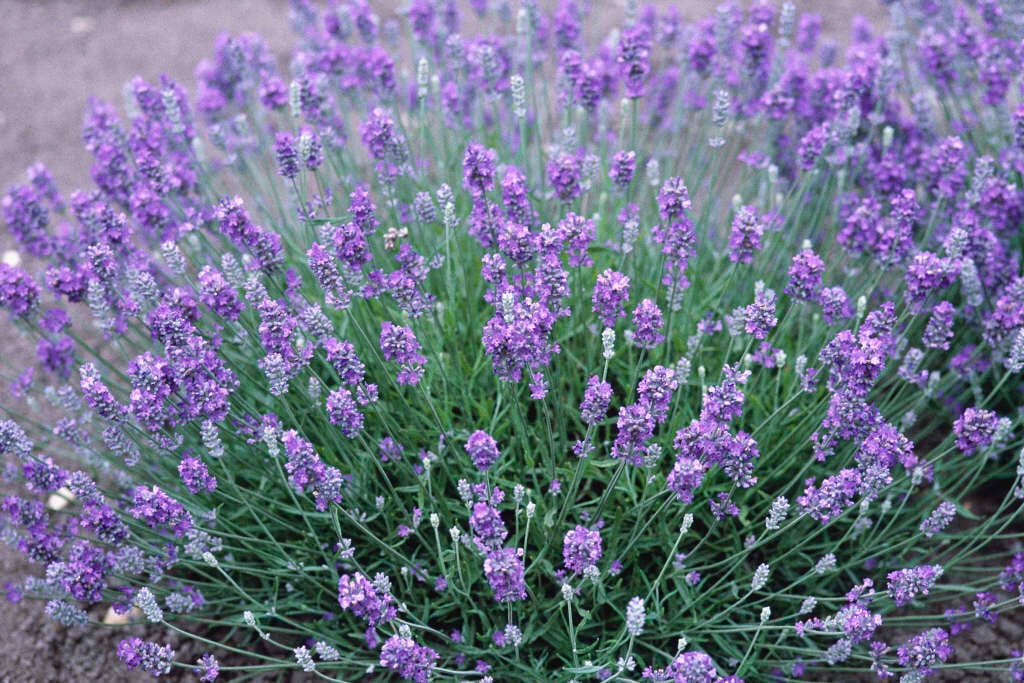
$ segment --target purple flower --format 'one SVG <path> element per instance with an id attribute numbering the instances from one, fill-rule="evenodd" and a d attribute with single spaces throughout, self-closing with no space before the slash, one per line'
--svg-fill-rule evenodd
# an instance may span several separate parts
<path id="1" fill-rule="evenodd" d="M 423 376 L 423 367 L 428 359 L 419 352 L 421 347 L 412 330 L 407 327 L 397 326 L 388 321 L 383 321 L 380 337 L 380 347 L 385 360 L 396 362 L 400 364 L 400 370 L 396 378 L 397 384 L 415 385 L 419 383 Z"/>
<path id="2" fill-rule="evenodd" d="M 595 375 L 589 378 L 583 400 L 580 404 L 579 408 L 582 421 L 589 426 L 593 426 L 605 419 L 613 392 L 611 385 Z"/>
<path id="3" fill-rule="evenodd" d="M 144 641 L 138 637 L 132 637 L 120 641 L 117 647 L 117 656 L 130 669 L 140 668 L 155 677 L 170 673 L 175 653 L 169 644 L 161 646 L 149 641 Z"/>
<path id="4" fill-rule="evenodd" d="M 796 500 L 804 512 L 824 525 L 851 506 L 861 486 L 861 477 L 858 471 L 854 469 L 843 469 L 839 473 L 823 480 L 820 489 L 814 486 L 814 478 L 807 479 L 805 492 Z"/>
<path id="5" fill-rule="evenodd" d="M 342 498 L 341 489 L 343 481 L 341 473 L 337 468 L 324 464 L 309 442 L 299 436 L 295 430 L 287 430 L 281 436 L 287 458 L 284 467 L 288 475 L 288 481 L 296 491 L 302 493 L 307 492 L 313 494 L 317 511 L 325 511 L 330 503 L 340 504 Z"/>
<path id="6" fill-rule="evenodd" d="M 674 223 L 686 218 L 686 212 L 692 208 L 691 202 L 687 187 L 680 177 L 671 177 L 664 182 L 657 196 L 657 200 L 660 218 L 667 223 Z"/>
<path id="7" fill-rule="evenodd" d="M 966 456 L 972 455 L 980 450 L 984 450 L 993 444 L 1000 425 L 1000 417 L 993 411 L 969 407 L 962 414 L 954 423 L 953 431 L 957 438 L 956 443 L 958 449 Z"/>
<path id="8" fill-rule="evenodd" d="M 535 373 L 550 363 L 552 355 L 560 353 L 560 347 L 549 338 L 556 316 L 542 303 L 527 298 L 517 301 L 510 292 L 503 296 L 498 310 L 484 326 L 482 339 L 486 352 L 492 356 L 492 366 L 495 374 L 500 380 L 519 383 L 525 370 L 529 369 Z"/>
<path id="9" fill-rule="evenodd" d="M 843 319 L 851 319 L 854 315 L 854 309 L 843 287 L 827 287 L 821 290 L 819 298 L 822 308 L 822 316 L 826 324 L 832 325 Z"/>
<path id="10" fill-rule="evenodd" d="M 778 322 L 776 315 L 776 296 L 774 290 L 763 288 L 763 283 L 759 283 L 755 293 L 755 298 L 752 303 L 740 310 L 745 327 L 745 331 L 756 339 L 765 339 L 770 331 Z"/>
<path id="11" fill-rule="evenodd" d="M 339 578 L 338 587 L 338 602 L 342 609 L 350 611 L 357 616 L 365 619 L 371 627 L 386 623 L 395 618 L 397 614 L 397 608 L 394 604 L 394 599 L 390 592 L 385 587 L 390 584 L 383 575 L 378 575 L 378 580 L 370 581 L 363 573 L 357 572 L 353 574 L 344 574 Z"/>
<path id="12" fill-rule="evenodd" d="M 151 489 L 138 485 L 133 491 L 132 504 L 128 509 L 129 514 L 136 519 L 144 521 L 153 529 L 165 529 L 172 532 L 174 536 L 179 538 L 185 535 L 193 526 L 192 515 L 185 509 L 183 505 L 166 494 L 158 487 L 154 485 Z"/>
<path id="13" fill-rule="evenodd" d="M 887 576 L 889 594 L 896 606 L 903 606 L 908 604 L 918 595 L 927 595 L 930 589 L 943 574 L 943 568 L 939 565 L 923 565 L 918 567 L 889 572 Z"/>
<path id="14" fill-rule="evenodd" d="M 19 185 L 10 188 L 0 201 L 0 211 L 10 233 L 31 255 L 41 258 L 45 258 L 51 255 L 55 248 L 55 242 L 48 232 L 49 213 L 35 188 L 27 185 Z"/>
<path id="15" fill-rule="evenodd" d="M 906 269 L 904 280 L 906 284 L 905 297 L 908 303 L 919 309 L 931 295 L 950 286 L 954 281 L 959 271 L 952 259 L 941 257 L 931 252 L 923 251 L 915 255 Z"/>
<path id="16" fill-rule="evenodd" d="M 753 206 L 742 206 L 737 210 L 731 226 L 729 241 L 730 252 L 729 257 L 733 263 L 739 263 L 748 264 L 752 263 L 754 253 L 762 248 L 762 239 L 765 227 L 764 222 L 755 212 Z"/>
<path id="17" fill-rule="evenodd" d="M 439 656 L 436 651 L 426 646 L 419 645 L 411 638 L 396 634 L 387 639 L 381 649 L 380 660 L 380 666 L 394 671 L 404 680 L 414 681 L 416 683 L 428 683 Z"/>
<path id="18" fill-rule="evenodd" d="M 579 525 L 565 534 L 563 541 L 563 556 L 565 567 L 577 575 L 583 574 L 586 569 L 595 565 L 600 559 L 602 555 L 602 541 L 600 531 L 596 529 L 590 530 L 585 527 Z"/>
<path id="19" fill-rule="evenodd" d="M 206 653 L 198 658 L 196 662 L 196 666 L 192 671 L 193 675 L 198 676 L 200 681 L 204 683 L 209 683 L 214 681 L 219 677 L 220 671 L 220 666 L 218 661 L 211 653 Z"/>
<path id="20" fill-rule="evenodd" d="M 27 459 L 23 461 L 22 470 L 26 488 L 31 491 L 38 493 L 50 493 L 56 491 L 67 484 L 69 476 L 68 472 L 54 464 L 50 457 L 40 459 Z M 0 440 L 0 451 L 4 450 L 2 442 Z"/>
<path id="21" fill-rule="evenodd" d="M 596 232 L 594 222 L 570 211 L 558 224 L 558 228 L 567 244 L 569 257 L 568 261 L 570 267 L 589 267 L 593 265 L 593 259 L 587 254 L 587 249 L 596 237 Z"/>
<path id="22" fill-rule="evenodd" d="M 1000 573 L 999 578 L 1000 585 L 1004 590 L 1018 595 L 1018 602 L 1024 606 L 1024 553 L 1018 552 L 1011 558 L 1010 564 L 1004 567 Z"/>
<path id="23" fill-rule="evenodd" d="M 678 387 L 675 370 L 661 366 L 656 366 L 647 371 L 637 387 L 637 403 L 646 407 L 655 420 L 659 424 L 665 421 L 668 417 L 669 405 L 673 393 Z"/>
<path id="24" fill-rule="evenodd" d="M 280 131 L 276 133 L 274 146 L 278 168 L 278 174 L 285 178 L 290 180 L 295 178 L 299 173 L 299 168 L 298 151 L 296 147 L 295 140 L 291 133 L 284 131 Z"/>
<path id="25" fill-rule="evenodd" d="M 487 192 L 493 190 L 495 186 L 495 167 L 497 156 L 496 152 L 477 143 L 470 143 L 467 147 L 463 160 L 464 184 L 474 197 L 479 198 Z"/>
<path id="26" fill-rule="evenodd" d="M 366 235 L 374 232 L 379 223 L 376 217 L 376 209 L 369 192 L 369 188 L 365 185 L 359 185 L 349 194 L 349 212 L 351 219 L 362 231 Z"/>
<path id="27" fill-rule="evenodd" d="M 617 422 L 617 435 L 611 450 L 611 458 L 624 460 L 632 465 L 639 466 L 643 464 L 644 459 L 648 453 L 647 442 L 652 438 L 656 422 L 654 417 L 646 406 L 637 404 L 620 407 Z"/>
<path id="28" fill-rule="evenodd" d="M 644 80 L 650 69 L 651 34 L 649 28 L 640 22 L 635 25 L 624 29 L 620 37 L 616 59 L 619 66 L 619 71 L 625 83 L 626 97 L 633 99 L 644 96 Z"/>
<path id="29" fill-rule="evenodd" d="M 501 455 L 493 437 L 483 430 L 476 430 L 470 436 L 466 443 L 465 448 L 475 466 L 482 472 L 487 471 Z"/>
<path id="30" fill-rule="evenodd" d="M 607 268 L 598 275 L 592 297 L 594 311 L 606 327 L 613 327 L 617 319 L 625 315 L 625 305 L 628 301 L 629 295 L 630 280 L 626 275 Z"/>
<path id="31" fill-rule="evenodd" d="M 619 191 L 625 191 L 628 187 L 634 176 L 636 163 L 636 153 L 633 151 L 619 151 L 614 154 L 612 160 L 608 176 Z"/>
<path id="32" fill-rule="evenodd" d="M 953 305 L 947 301 L 941 301 L 933 308 L 932 314 L 922 335 L 922 344 L 928 348 L 944 350 L 949 350 L 951 342 L 954 336 L 953 326 L 955 309 Z"/>
<path id="33" fill-rule="evenodd" d="M 948 642 L 948 633 L 940 628 L 932 628 L 917 635 L 898 647 L 897 652 L 900 665 L 910 668 L 916 674 L 923 678 L 935 672 L 934 665 L 946 661 L 953 653 L 953 649 Z"/>
<path id="34" fill-rule="evenodd" d="M 363 430 L 364 420 L 363 415 L 359 411 L 356 401 L 348 388 L 340 387 L 329 394 L 326 401 L 326 408 L 331 424 L 338 425 L 345 436 L 349 438 L 355 438 Z"/>
<path id="35" fill-rule="evenodd" d="M 710 423 L 726 423 L 741 415 L 744 402 L 744 395 L 740 386 L 746 384 L 751 374 L 749 370 L 740 371 L 738 364 L 724 366 L 722 370 L 722 379 L 719 384 L 710 386 L 704 396 L 700 417 L 700 421 L 706 421 Z"/>
<path id="36" fill-rule="evenodd" d="M 408 151 L 404 138 L 398 132 L 394 122 L 385 109 L 376 106 L 360 129 L 362 141 L 373 158 L 380 162 L 387 162 L 401 166 L 407 161 Z"/>
<path id="37" fill-rule="evenodd" d="M 789 269 L 789 282 L 784 291 L 798 300 L 817 301 L 818 293 L 822 286 L 822 275 L 825 269 L 824 261 L 810 249 L 805 249 L 792 258 L 792 264 Z"/>
<path id="38" fill-rule="evenodd" d="M 507 603 L 525 600 L 527 596 L 525 580 L 525 567 L 522 559 L 523 553 L 522 549 L 509 547 L 489 551 L 483 565 L 485 575 L 494 595 L 494 599 L 500 603 Z"/>
<path id="39" fill-rule="evenodd" d="M 921 532 L 925 537 L 930 538 L 936 535 L 952 522 L 956 514 L 956 505 L 949 501 L 943 501 L 929 515 L 921 524 L 919 528 Z"/>
<path id="40" fill-rule="evenodd" d="M 486 502 L 478 501 L 472 504 L 469 522 L 473 535 L 473 542 L 483 551 L 493 549 L 501 545 L 508 536 L 508 531 L 501 518 L 499 510 Z"/>
<path id="41" fill-rule="evenodd" d="M 237 292 L 220 272 L 210 266 L 204 266 L 198 274 L 200 301 L 209 307 L 213 312 L 231 322 L 237 321 L 244 307 Z"/>
<path id="42" fill-rule="evenodd" d="M 677 655 L 666 669 L 654 669 L 649 666 L 643 670 L 642 678 L 657 682 L 663 681 L 677 683 L 715 683 L 726 680 L 719 677 L 717 669 L 711 657 L 704 653 L 695 651 L 688 651 Z"/>
<path id="43" fill-rule="evenodd" d="M 666 338 L 660 333 L 664 323 L 661 311 L 652 299 L 643 299 L 635 308 L 632 317 L 634 328 L 632 341 L 634 345 L 643 349 L 654 349 Z"/>
<path id="44" fill-rule="evenodd" d="M 200 459 L 193 456 L 185 456 L 179 464 L 178 471 L 180 476 L 186 487 L 191 493 L 196 494 L 201 491 L 212 492 L 217 489 L 217 480 L 209 471 L 206 466 Z"/>
<path id="45" fill-rule="evenodd" d="M 501 183 L 502 193 L 502 200 L 507 217 L 515 223 L 528 226 L 534 223 L 534 212 L 529 201 L 529 189 L 526 182 L 526 177 L 520 170 L 513 166 L 508 166 Z"/>
<path id="46" fill-rule="evenodd" d="M 667 478 L 667 488 L 675 494 L 679 500 L 686 504 L 692 503 L 695 490 L 702 484 L 707 468 L 700 460 L 680 454 Z"/>
<path id="47" fill-rule="evenodd" d="M 13 317 L 27 318 L 37 310 L 40 292 L 37 284 L 24 270 L 0 262 L 0 307 L 8 310 Z"/>
<path id="48" fill-rule="evenodd" d="M 555 192 L 556 196 L 562 201 L 567 203 L 580 196 L 582 192 L 581 180 L 582 168 L 579 155 L 564 152 L 553 156 L 547 163 L 547 171 L 548 179 Z"/>

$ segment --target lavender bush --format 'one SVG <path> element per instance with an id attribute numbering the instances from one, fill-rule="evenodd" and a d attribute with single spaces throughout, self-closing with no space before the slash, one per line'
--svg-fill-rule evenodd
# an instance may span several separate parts
<path id="1" fill-rule="evenodd" d="M 199 661 L 177 659 L 172 647 L 131 635 L 117 647 L 124 664 L 155 675 L 193 669 L 201 680 L 294 669 L 324 680 L 635 681 L 709 682 L 891 678 L 913 683 L 950 667 L 1024 681 L 1021 645 L 1007 642 L 985 662 L 957 654 L 965 629 L 1019 616 L 1024 602 L 1020 373 L 1024 365 L 1024 277 L 1021 273 L 1024 153 L 1024 8 L 1018 0 L 892 2 L 888 33 L 856 22 L 844 60 L 820 38 L 821 18 L 783 6 L 724 4 L 713 17 L 686 24 L 674 8 L 631 7 L 609 36 L 590 36 L 587 1 L 564 0 L 548 15 L 534 3 L 410 1 L 403 28 L 374 16 L 365 0 L 293 1 L 291 18 L 299 37 L 287 77 L 258 35 L 224 36 L 199 68 L 193 97 L 171 80 L 130 82 L 124 118 L 109 103 L 91 102 L 83 126 L 97 187 L 63 196 L 42 165 L 2 198 L 3 220 L 22 248 L 0 265 L 0 304 L 38 350 L 38 367 L 8 368 L 17 417 L 0 421 L 0 448 L 26 496 L 3 499 L 3 534 L 40 568 L 19 587 L 69 627 L 99 621 L 105 608 L 188 635 L 209 646 Z M 460 13 L 473 11 L 495 35 L 460 34 Z"/>

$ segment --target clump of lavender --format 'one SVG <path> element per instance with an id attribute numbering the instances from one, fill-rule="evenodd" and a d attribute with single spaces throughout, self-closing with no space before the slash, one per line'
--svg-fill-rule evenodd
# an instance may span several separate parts
<path id="1" fill-rule="evenodd" d="M 712 17 L 686 24 L 677 11 L 632 5 L 609 37 L 589 36 L 588 2 L 560 0 L 550 13 L 535 4 L 411 0 L 403 16 L 409 39 L 396 50 L 400 26 L 361 0 L 292 3 L 297 45 L 286 73 L 258 35 L 221 36 L 192 93 L 169 79 L 129 83 L 129 115 L 93 100 L 82 127 L 95 187 L 64 193 L 41 164 L 0 197 L 0 215 L 19 249 L 0 264 L 0 309 L 35 348 L 35 362 L 5 368 L 0 457 L 23 493 L 0 499 L 0 535 L 39 568 L 16 587 L 65 627 L 88 626 L 96 602 L 252 657 L 252 671 L 299 671 L 328 680 L 826 681 L 854 673 L 916 682 L 948 668 L 1021 678 L 1020 652 L 1010 643 L 987 659 L 968 661 L 956 649 L 973 622 L 998 623 L 1024 607 L 1024 556 L 1019 551 L 1024 482 L 1019 401 L 1024 363 L 1024 160 L 1019 7 L 998 0 L 933 8 L 897 2 L 886 35 L 859 21 L 843 58 L 821 38 L 822 19 L 785 4 L 723 5 Z M 127 635 L 116 650 L 125 665 L 159 676 L 186 669 L 208 682 L 250 667 L 207 654 L 186 662 L 169 646 Z M 471 7 L 487 34 L 460 22 Z"/>

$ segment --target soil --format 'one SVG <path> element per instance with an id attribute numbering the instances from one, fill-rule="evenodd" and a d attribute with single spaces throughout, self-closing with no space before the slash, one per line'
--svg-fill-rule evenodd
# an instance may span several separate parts
<path id="1" fill-rule="evenodd" d="M 45 162 L 66 194 L 77 187 L 88 187 L 90 160 L 80 141 L 81 118 L 88 98 L 94 95 L 120 105 L 123 84 L 137 74 L 153 82 L 162 72 L 192 89 L 195 63 L 210 54 L 213 41 L 220 31 L 262 33 L 286 68 L 291 40 L 287 0 L 109 0 L 101 3 L 94 0 L 0 0 L 0 72 L 3 76 L 0 92 L 0 189 L 24 180 L 24 169 L 38 161 Z M 9 604 L 0 596 L 0 683 L 30 683 L 94 681 L 121 682 L 151 680 L 147 674 L 127 671 L 114 654 L 117 642 L 128 635 L 143 635 L 162 642 L 179 643 L 175 634 L 139 625 L 127 629 L 65 628 L 45 617 L 41 604 L 28 600 Z M 884 23 L 885 11 L 881 3 L 863 4 L 854 0 L 832 0 L 824 6 L 813 0 L 796 1 L 797 9 L 823 12 L 825 34 L 842 41 L 855 14 L 864 12 L 877 26 Z M 33 349 L 8 326 L 0 323 L 0 365 L 18 366 L 33 361 Z M 5 544 L 0 544 L 0 584 L 42 571 Z M 593 0 L 595 27 L 588 27 L 597 35 L 603 30 L 600 24 L 620 16 L 624 0 Z M 686 19 L 707 16 L 718 2 L 691 0 L 677 3 Z M 381 16 L 393 14 L 400 0 L 370 0 Z M 193 661 L 203 650 L 186 643 L 179 650 L 178 661 Z M 990 640 L 1019 641 L 1023 630 L 1018 624 L 1017 631 L 993 633 Z M 15 246 L 0 229 L 0 252 Z M 197 679 L 176 669 L 170 680 L 191 681 Z M 16 492 L 0 481 L 0 496 Z M 0 386 L 0 402 L 6 401 L 6 388 Z"/>

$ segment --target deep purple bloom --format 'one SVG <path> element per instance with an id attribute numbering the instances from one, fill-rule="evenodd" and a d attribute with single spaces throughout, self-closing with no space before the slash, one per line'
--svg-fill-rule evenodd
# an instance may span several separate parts
<path id="1" fill-rule="evenodd" d="M 913 637 L 897 649 L 899 665 L 910 667 L 912 671 L 923 678 L 932 674 L 936 670 L 932 667 L 938 663 L 945 662 L 953 653 L 953 649 L 949 644 L 948 632 L 940 628 L 932 628 Z"/>
<path id="2" fill-rule="evenodd" d="M 378 584 L 383 586 L 385 582 L 372 581 L 359 571 L 354 574 L 343 574 L 340 578 L 338 584 L 338 602 L 342 609 L 350 611 L 357 616 L 365 619 L 370 626 L 375 626 L 389 622 L 397 616 L 397 608 L 394 603 L 394 599 L 389 591 L 378 588 Z"/>
<path id="3" fill-rule="evenodd" d="M 117 656 L 130 669 L 140 668 L 155 677 L 170 673 L 175 653 L 169 644 L 162 646 L 149 641 L 144 641 L 138 637 L 132 637 L 120 641 L 117 647 Z"/>
<path id="4" fill-rule="evenodd" d="M 501 455 L 493 437 L 483 430 L 476 430 L 470 436 L 465 446 L 465 448 L 476 468 L 482 472 L 487 471 Z"/>
<path id="5" fill-rule="evenodd" d="M 855 311 L 844 289 L 840 286 L 823 288 L 819 294 L 819 298 L 822 308 L 822 317 L 825 322 L 830 325 L 835 324 L 845 319 L 853 318 Z"/>
<path id="6" fill-rule="evenodd" d="M 942 301 L 933 308 L 932 314 L 922 335 L 922 344 L 928 348 L 944 350 L 948 350 L 954 335 L 953 330 L 955 307 L 947 301 Z"/>
<path id="7" fill-rule="evenodd" d="M 822 286 L 822 275 L 825 269 L 824 261 L 810 249 L 805 249 L 792 258 L 792 264 L 789 269 L 789 282 L 784 291 L 798 300 L 815 301 Z"/>
<path id="8" fill-rule="evenodd" d="M 887 576 L 889 595 L 897 606 L 903 606 L 909 604 L 917 595 L 927 595 L 930 589 L 943 574 L 943 568 L 939 565 L 922 565 L 917 567 L 889 572 Z"/>
<path id="9" fill-rule="evenodd" d="M 656 347 L 665 339 L 661 331 L 664 323 L 661 311 L 652 299 L 643 299 L 634 310 L 632 318 L 634 327 L 632 340 L 634 345 L 643 349 L 652 349 Z"/>
<path id="10" fill-rule="evenodd" d="M 718 676 L 718 671 L 711 657 L 702 652 L 688 651 L 677 655 L 665 669 L 654 669 L 649 666 L 643 670 L 642 678 L 657 682 L 663 681 L 677 683 L 715 683 L 726 680 Z"/>
<path id="11" fill-rule="evenodd" d="M 569 267 L 588 267 L 593 265 L 593 259 L 588 255 L 587 250 L 596 237 L 596 229 L 593 221 L 570 212 L 558 223 L 558 228 L 567 244 Z"/>
<path id="12" fill-rule="evenodd" d="M 770 331 L 778 322 L 776 315 L 776 296 L 773 290 L 759 287 L 755 293 L 755 298 L 753 302 L 741 310 L 745 331 L 756 339 L 765 339 Z"/>
<path id="13" fill-rule="evenodd" d="M 625 315 L 625 305 L 628 301 L 629 295 L 630 280 L 626 275 L 607 268 L 598 275 L 594 288 L 592 298 L 594 311 L 606 327 L 613 327 L 617 319 Z"/>
<path id="14" fill-rule="evenodd" d="M 700 420 L 712 423 L 726 423 L 742 414 L 744 395 L 740 387 L 747 382 L 751 374 L 749 370 L 740 371 L 738 363 L 734 365 L 727 365 L 722 368 L 722 379 L 719 384 L 708 387 L 703 399 Z"/>
<path id="15" fill-rule="evenodd" d="M 469 522 L 473 535 L 473 541 L 481 551 L 491 550 L 500 546 L 508 536 L 508 531 L 501 518 L 499 510 L 487 502 L 477 501 L 472 504 Z"/>
<path id="16" fill-rule="evenodd" d="M 796 500 L 804 512 L 824 525 L 834 518 L 838 516 L 846 509 L 852 505 L 861 485 L 861 477 L 858 471 L 854 469 L 845 469 L 834 475 L 823 480 L 820 488 L 814 486 L 814 478 L 807 479 L 805 492 Z"/>
<path id="17" fill-rule="evenodd" d="M 634 176 L 636 163 L 636 153 L 633 151 L 619 151 L 614 154 L 612 160 L 608 176 L 619 191 L 624 191 L 628 187 Z"/>
<path id="18" fill-rule="evenodd" d="M 326 401 L 326 408 L 331 424 L 339 426 L 345 437 L 354 438 L 362 431 L 364 423 L 363 415 L 359 411 L 357 403 L 350 389 L 344 387 L 340 387 L 329 394 Z"/>
<path id="19" fill-rule="evenodd" d="M 192 671 L 193 675 L 198 676 L 200 681 L 204 683 L 210 683 L 214 681 L 219 677 L 220 671 L 220 666 L 218 661 L 211 653 L 206 653 L 199 657 L 195 664 L 197 665 Z"/>
<path id="20" fill-rule="evenodd" d="M 669 404 L 673 394 L 678 387 L 675 370 L 661 366 L 655 366 L 647 371 L 639 383 L 637 390 L 637 403 L 646 407 L 654 418 L 656 422 L 660 424 L 668 418 Z"/>
<path id="21" fill-rule="evenodd" d="M 525 569 L 522 557 L 523 553 L 521 549 L 509 547 L 490 551 L 487 555 L 483 566 L 485 575 L 492 590 L 496 601 L 502 603 L 521 601 L 526 599 L 527 595 L 525 580 Z"/>
<path id="22" fill-rule="evenodd" d="M 497 156 L 495 151 L 477 143 L 470 143 L 467 147 L 463 160 L 464 178 L 464 186 L 476 197 L 480 197 L 495 188 L 495 167 Z"/>
<path id="23" fill-rule="evenodd" d="M 593 426 L 605 419 L 612 396 L 612 386 L 595 375 L 589 378 L 583 400 L 579 406 L 581 418 L 587 426 Z"/>
<path id="24" fill-rule="evenodd" d="M 953 431 L 957 438 L 956 443 L 958 449 L 965 455 L 969 456 L 979 451 L 983 451 L 993 444 L 999 428 L 1000 420 L 999 416 L 993 411 L 972 407 L 968 407 L 954 423 Z"/>
<path id="25" fill-rule="evenodd" d="M 182 504 L 173 499 L 156 486 L 149 488 L 138 486 L 134 489 L 132 504 L 128 509 L 129 514 L 134 518 L 144 521 L 153 529 L 165 529 L 173 533 L 174 537 L 183 537 L 193 526 L 192 515 L 186 510 Z"/>
<path id="26" fill-rule="evenodd" d="M 672 223 L 684 218 L 692 206 L 687 187 L 680 177 L 671 177 L 664 182 L 657 196 L 659 215 L 665 223 Z"/>
<path id="27" fill-rule="evenodd" d="M 422 378 L 427 358 L 420 353 L 420 345 L 413 332 L 410 328 L 396 325 L 388 321 L 383 321 L 380 337 L 380 347 L 385 360 L 396 362 L 400 364 L 400 371 L 396 377 L 397 384 L 417 385 Z"/>
<path id="28" fill-rule="evenodd" d="M 563 202 L 570 202 L 582 193 L 581 179 L 582 169 L 579 155 L 564 152 L 559 154 L 552 156 L 547 165 L 547 171 L 548 179 L 555 192 L 556 196 Z"/>
<path id="29" fill-rule="evenodd" d="M 201 491 L 212 492 L 217 489 L 217 479 L 211 474 L 206 466 L 200 459 L 193 456 L 185 456 L 179 464 L 178 471 L 180 476 L 186 487 L 191 493 L 196 494 Z"/>
<path id="30" fill-rule="evenodd" d="M 513 166 L 508 166 L 501 183 L 502 195 L 502 201 L 505 211 L 509 219 L 519 224 L 528 226 L 534 223 L 534 213 L 529 200 L 529 189 L 526 182 L 526 177 L 520 170 Z"/>
<path id="31" fill-rule="evenodd" d="M 21 269 L 9 265 L 5 263 L 0 263 L 0 307 L 8 310 L 12 316 L 26 318 L 35 312 L 38 307 L 39 295 L 39 288 L 34 279 Z"/>
<path id="32" fill-rule="evenodd" d="M 426 646 L 419 645 L 412 639 L 396 634 L 390 637 L 381 648 L 380 661 L 380 666 L 395 672 L 403 679 L 417 683 L 428 683 L 439 656 L 435 650 Z"/>
<path id="33" fill-rule="evenodd" d="M 573 529 L 566 533 L 563 540 L 563 556 L 565 567 L 577 575 L 582 574 L 586 569 L 595 565 L 600 559 L 602 555 L 602 541 L 600 531 L 596 529 L 590 530 L 583 526 L 578 525 Z"/>
<path id="34" fill-rule="evenodd" d="M 317 511 L 325 511 L 330 503 L 340 504 L 342 498 L 341 489 L 343 482 L 342 474 L 337 468 L 324 464 L 309 442 L 304 439 L 294 430 L 288 430 L 283 433 L 281 438 L 284 445 L 287 459 L 284 466 L 288 476 L 288 481 L 297 492 L 313 494 Z"/>
<path id="35" fill-rule="evenodd" d="M 510 292 L 498 305 L 499 309 L 485 325 L 482 338 L 486 352 L 492 356 L 492 364 L 495 375 L 503 381 L 519 382 L 527 369 L 537 375 L 541 369 L 550 363 L 552 356 L 560 352 L 560 347 L 549 338 L 556 318 L 549 308 L 542 303 L 528 299 L 516 300 Z"/>
<path id="36" fill-rule="evenodd" d="M 635 404 L 620 407 L 617 422 L 617 435 L 611 450 L 611 457 L 624 460 L 630 464 L 637 466 L 641 466 L 648 453 L 647 443 L 653 436 L 656 421 L 654 417 L 645 405 Z"/>
<path id="37" fill-rule="evenodd" d="M 244 307 L 236 290 L 230 284 L 221 272 L 210 266 L 204 266 L 197 275 L 200 287 L 200 301 L 206 305 L 218 315 L 229 321 L 237 321 Z"/>
<path id="38" fill-rule="evenodd" d="M 684 503 L 689 504 L 693 502 L 694 493 L 703 481 L 707 468 L 699 459 L 681 455 L 677 459 L 667 478 L 667 488 L 674 493 L 678 499 Z"/>
<path id="39" fill-rule="evenodd" d="M 639 23 L 634 26 L 625 28 L 620 37 L 616 59 L 625 84 L 626 97 L 633 99 L 644 96 L 644 80 L 650 69 L 650 60 L 651 38 L 650 31 L 647 26 Z"/>
<path id="40" fill-rule="evenodd" d="M 295 141 L 294 136 L 290 133 L 286 131 L 280 131 L 276 133 L 274 146 L 278 168 L 278 174 L 285 178 L 290 180 L 298 176 L 300 170 L 299 165 L 298 152 Z"/>
<path id="41" fill-rule="evenodd" d="M 729 255 L 730 261 L 737 263 L 750 264 L 753 260 L 754 253 L 761 249 L 765 225 L 763 219 L 756 214 L 752 206 L 742 206 L 737 210 L 731 226 L 729 241 L 730 250 Z"/>

